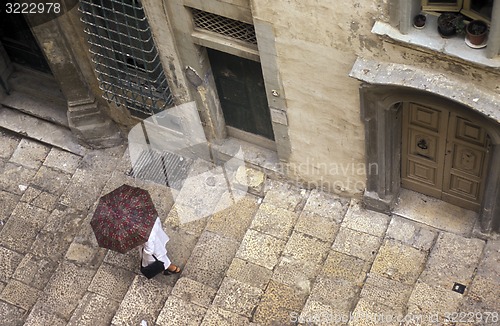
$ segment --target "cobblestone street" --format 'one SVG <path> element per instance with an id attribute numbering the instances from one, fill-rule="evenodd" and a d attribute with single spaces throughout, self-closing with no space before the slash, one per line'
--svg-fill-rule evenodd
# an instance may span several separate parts
<path id="1" fill-rule="evenodd" d="M 293 186 L 282 181 L 272 180 L 256 170 L 247 170 L 261 182 L 240 201 L 205 218 L 188 221 L 179 218 L 179 211 L 186 217 L 193 208 L 173 203 L 175 191 L 162 185 L 129 177 L 130 161 L 126 145 L 104 150 L 88 150 L 83 157 L 0 130 L 0 324 L 5 325 L 138 325 L 144 320 L 149 326 L 184 325 L 400 325 L 398 318 L 406 317 L 401 325 L 500 325 L 500 241 L 499 237 L 479 238 L 472 232 L 454 232 L 425 225 L 395 214 L 391 216 L 364 209 L 357 200 Z M 181 275 L 159 276 L 149 280 L 139 273 L 139 252 L 135 249 L 124 255 L 98 247 L 90 223 L 98 198 L 123 184 L 127 184 L 147 189 L 151 195 L 170 240 L 167 246 L 170 258 L 183 269 Z M 222 193 L 216 198 L 221 206 L 228 200 L 228 193 Z"/>

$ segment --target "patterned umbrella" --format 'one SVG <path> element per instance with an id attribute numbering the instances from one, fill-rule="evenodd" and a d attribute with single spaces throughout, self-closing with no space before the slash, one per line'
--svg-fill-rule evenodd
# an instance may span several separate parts
<path id="1" fill-rule="evenodd" d="M 125 253 L 131 249 L 147 241 L 155 221 L 158 214 L 148 192 L 144 189 L 123 185 L 100 198 L 98 205 L 90 223 L 100 247 L 107 248 L 121 253 Z"/>

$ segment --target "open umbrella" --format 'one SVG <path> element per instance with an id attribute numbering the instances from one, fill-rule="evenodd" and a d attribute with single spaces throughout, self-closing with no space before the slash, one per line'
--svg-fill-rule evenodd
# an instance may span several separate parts
<path id="1" fill-rule="evenodd" d="M 146 190 L 140 188 L 127 185 L 123 185 L 100 198 L 98 205 L 90 223 L 100 247 L 107 248 L 121 253 L 125 253 L 131 249 L 141 244 L 145 243 L 148 239 L 156 218 L 158 214 L 156 210 L 149 194 Z"/>

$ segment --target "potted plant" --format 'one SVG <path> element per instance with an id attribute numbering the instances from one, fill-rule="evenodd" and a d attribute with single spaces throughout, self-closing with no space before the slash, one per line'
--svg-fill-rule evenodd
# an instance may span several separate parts
<path id="1" fill-rule="evenodd" d="M 448 38 L 457 34 L 463 34 L 465 25 L 464 23 L 462 14 L 452 13 L 447 12 L 441 14 L 438 18 L 437 22 L 438 26 L 438 31 L 442 38 Z"/>
<path id="2" fill-rule="evenodd" d="M 423 14 L 417 14 L 413 19 L 413 26 L 418 29 L 423 29 L 425 26 L 426 20 L 426 16 Z"/>
<path id="3" fill-rule="evenodd" d="M 470 43 L 474 45 L 479 45 L 483 44 L 486 38 L 488 30 L 488 26 L 487 23 L 481 20 L 473 20 L 467 25 L 466 30 L 467 38 Z"/>

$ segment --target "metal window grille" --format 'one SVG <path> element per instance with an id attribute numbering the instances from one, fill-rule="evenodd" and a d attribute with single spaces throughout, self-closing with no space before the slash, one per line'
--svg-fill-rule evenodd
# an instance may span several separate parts
<path id="1" fill-rule="evenodd" d="M 85 31 L 88 36 L 88 41 L 98 79 L 104 98 L 119 105 L 125 105 L 133 115 L 143 118 L 150 116 L 168 107 L 172 106 L 173 100 L 145 14 L 141 4 L 139 0 L 80 0 L 79 10 L 82 14 L 82 21 L 85 25 Z"/>
<path id="2" fill-rule="evenodd" d="M 250 24 L 235 20 L 211 13 L 192 8 L 192 12 L 195 26 L 196 28 L 220 34 L 232 38 L 256 45 L 257 41 L 254 26 Z"/>

